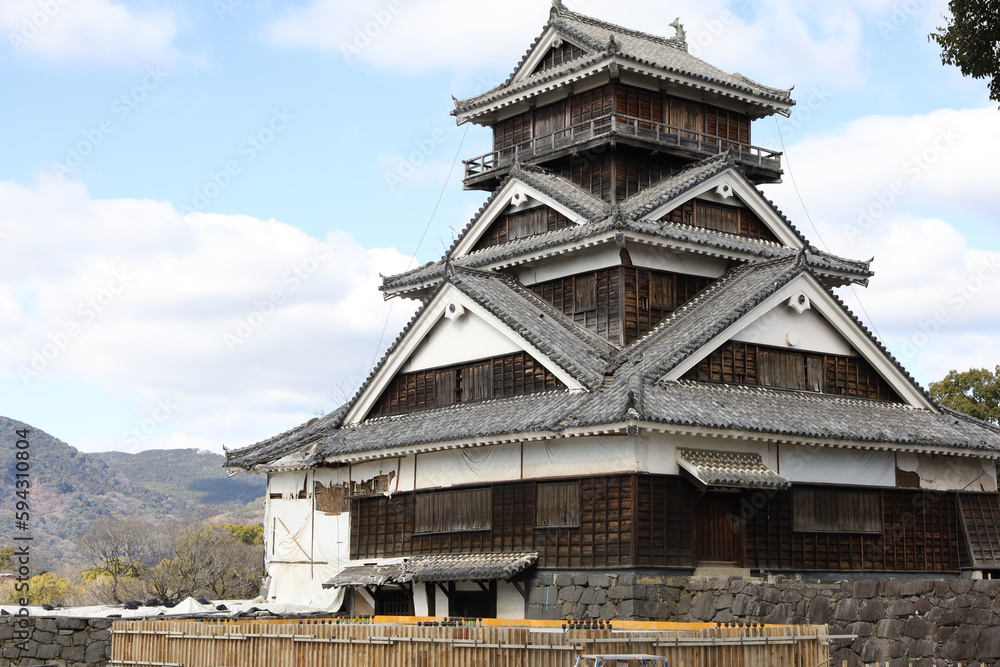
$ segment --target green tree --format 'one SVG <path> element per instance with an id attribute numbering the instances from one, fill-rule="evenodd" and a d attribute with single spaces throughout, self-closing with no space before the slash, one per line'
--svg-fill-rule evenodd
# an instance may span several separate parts
<path id="1" fill-rule="evenodd" d="M 951 370 L 943 380 L 929 384 L 929 393 L 934 400 L 945 406 L 982 420 L 1000 425 L 1000 364 L 994 372 L 984 369 L 972 369 L 962 372 Z"/>
<path id="2" fill-rule="evenodd" d="M 263 545 L 263 526 L 259 525 L 250 525 L 228 524 L 224 523 L 219 526 L 229 531 L 233 537 L 245 544 L 252 545 L 256 544 Z"/>
<path id="3" fill-rule="evenodd" d="M 928 37 L 941 47 L 941 57 L 944 64 L 958 66 L 963 75 L 977 79 L 989 79 L 990 99 L 1000 102 L 1000 0 L 950 0 L 949 5 L 951 16 L 946 26 L 938 28 Z"/>
<path id="4" fill-rule="evenodd" d="M 54 573 L 48 572 L 30 578 L 27 600 L 29 605 L 55 604 L 63 604 L 70 596 L 76 592 L 77 587 L 70 581 L 59 577 Z M 12 585 L 7 592 L 6 603 L 20 605 L 25 593 L 16 591 Z"/>
<path id="5" fill-rule="evenodd" d="M 0 548 L 0 571 L 7 571 L 12 569 L 12 565 L 11 560 L 14 554 L 14 549 L 10 547 Z"/>

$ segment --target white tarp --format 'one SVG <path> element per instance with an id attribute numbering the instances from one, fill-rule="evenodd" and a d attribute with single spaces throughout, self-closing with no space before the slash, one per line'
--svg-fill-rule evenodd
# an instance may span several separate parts
<path id="1" fill-rule="evenodd" d="M 357 485 L 362 484 L 383 475 L 390 477 L 387 494 L 392 494 L 397 492 L 397 487 L 399 476 L 400 458 L 392 458 L 355 464 L 351 466 L 350 472 L 352 485 Z"/>
<path id="2" fill-rule="evenodd" d="M 271 563 L 268 567 L 268 573 L 271 578 L 271 586 L 268 592 L 268 599 L 280 603 L 290 603 L 327 611 L 337 611 L 344 601 L 344 589 L 340 588 L 323 589 L 322 584 L 334 576 L 339 570 L 328 566 L 299 563 Z"/>
<path id="3" fill-rule="evenodd" d="M 810 483 L 828 483 L 858 486 L 872 486 L 895 487 L 895 456 L 893 452 L 823 447 L 813 447 L 781 444 L 779 452 L 779 474 L 791 482 Z"/>
<path id="4" fill-rule="evenodd" d="M 996 492 L 996 481 L 994 469 L 990 460 L 978 458 L 920 454 L 916 456 L 918 464 L 916 469 L 921 489 L 951 491 Z"/>
<path id="5" fill-rule="evenodd" d="M 291 472 L 273 473 L 269 475 L 268 482 L 268 490 L 269 494 L 280 494 L 283 499 L 293 499 L 297 498 L 300 491 L 304 488 L 307 472 L 302 471 L 298 472 Z"/>
<path id="6" fill-rule="evenodd" d="M 327 487 L 334 486 L 346 483 L 350 481 L 350 467 L 344 467 L 342 468 L 318 468 L 313 470 L 313 483 L 317 482 L 322 484 Z"/>
<path id="7" fill-rule="evenodd" d="M 313 500 L 309 499 L 303 500 L 271 500 L 270 525 L 265 528 L 272 531 L 273 539 L 272 561 L 311 561 Z"/>
<path id="8" fill-rule="evenodd" d="M 486 446 L 436 452 L 422 453 L 417 456 L 416 473 L 416 488 L 435 488 L 466 484 L 483 483 L 501 481 L 518 480 L 521 476 L 521 445 L 516 443 L 502 445 Z"/>
<path id="9" fill-rule="evenodd" d="M 522 476 L 526 479 L 559 476 L 607 474 L 617 472 L 632 472 L 640 469 L 636 439 L 629 437 L 591 437 L 587 438 L 572 438 L 551 442 L 533 442 L 524 444 Z"/>
<path id="10" fill-rule="evenodd" d="M 29 615 L 33 617 L 105 618 L 113 616 L 129 619 L 165 616 L 206 615 L 217 616 L 232 616 L 253 609 L 270 612 L 276 615 L 299 614 L 320 611 L 338 611 L 344 597 L 324 592 L 325 597 L 331 597 L 335 601 L 319 607 L 278 601 L 264 601 L 263 597 L 252 600 L 214 600 L 208 605 L 204 605 L 189 597 L 171 608 L 160 606 L 151 607 L 143 606 L 133 610 L 125 609 L 121 606 L 102 605 L 60 608 L 47 611 L 40 607 L 28 607 Z M 7 605 L 0 608 L 12 615 L 16 615 L 21 607 Z M 225 610 L 218 610 L 217 605 L 225 605 Z M 318 602 L 325 601 L 319 597 Z"/>
<path id="11" fill-rule="evenodd" d="M 346 512 L 336 515 L 329 515 L 319 512 L 314 516 L 313 545 L 313 561 L 328 563 L 334 570 L 334 574 L 344 568 L 350 557 L 350 515 Z"/>

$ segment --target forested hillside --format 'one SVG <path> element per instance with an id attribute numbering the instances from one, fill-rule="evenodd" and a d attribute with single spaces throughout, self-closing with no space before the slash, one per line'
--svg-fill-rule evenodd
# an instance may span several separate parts
<path id="1" fill-rule="evenodd" d="M 113 516 L 134 516 L 155 523 L 169 519 L 190 520 L 237 512 L 240 518 L 252 521 L 258 517 L 265 489 L 264 478 L 244 475 L 227 480 L 221 455 L 193 450 L 152 450 L 135 454 L 112 452 L 93 454 L 82 453 L 66 443 L 26 424 L 0 416 L 0 488 L 6 520 L 0 521 L 0 540 L 9 545 L 13 523 L 17 430 L 27 428 L 29 433 L 32 487 L 30 491 L 31 525 L 36 552 L 50 569 L 75 561 L 74 545 L 95 518 Z"/>

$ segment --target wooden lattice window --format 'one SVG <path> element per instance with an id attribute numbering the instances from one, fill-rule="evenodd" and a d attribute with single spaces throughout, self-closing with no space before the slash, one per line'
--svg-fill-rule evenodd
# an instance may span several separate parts
<path id="1" fill-rule="evenodd" d="M 538 483 L 536 487 L 536 527 L 544 528 L 580 527 L 581 504 L 580 485 L 578 481 L 570 482 Z"/>
<path id="2" fill-rule="evenodd" d="M 416 496 L 414 529 L 416 533 L 428 533 L 490 530 L 492 522 L 492 488 L 484 488 L 464 489 L 420 494 Z"/>
<path id="3" fill-rule="evenodd" d="M 882 494 L 877 491 L 859 491 L 804 489 L 793 489 L 793 530 L 803 532 L 874 533 L 881 533 L 883 529 Z"/>

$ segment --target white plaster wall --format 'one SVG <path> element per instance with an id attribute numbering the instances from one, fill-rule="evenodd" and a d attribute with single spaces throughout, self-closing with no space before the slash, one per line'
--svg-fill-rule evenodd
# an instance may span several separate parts
<path id="1" fill-rule="evenodd" d="M 826 447 L 816 447 L 782 444 L 779 451 L 778 473 L 791 482 L 810 483 L 824 483 L 863 486 L 895 487 L 895 456 L 894 452 Z"/>
<path id="2" fill-rule="evenodd" d="M 497 581 L 497 618 L 506 619 L 521 619 L 525 618 L 525 600 L 513 585 L 504 581 Z"/>
<path id="3" fill-rule="evenodd" d="M 848 356 L 857 356 L 850 345 L 836 329 L 821 315 L 811 308 L 800 314 L 785 302 L 765 313 L 747 327 L 731 338 L 736 341 L 777 347 L 782 348 Z M 789 333 L 798 342 L 794 345 L 789 344 Z"/>
<path id="4" fill-rule="evenodd" d="M 621 265 L 620 250 L 612 241 L 599 246 L 585 249 L 566 255 L 546 258 L 542 264 L 532 264 L 515 267 L 511 269 L 519 281 L 526 285 L 530 285 L 567 276 Z"/>
<path id="5" fill-rule="evenodd" d="M 428 598 L 425 585 L 420 584 L 416 584 L 413 586 L 414 616 L 428 616 Z"/>
<path id="6" fill-rule="evenodd" d="M 487 482 L 519 480 L 521 476 L 521 443 L 516 443 L 505 444 L 417 454 L 415 488 L 442 488 L 459 485 Z"/>
<path id="7" fill-rule="evenodd" d="M 676 458 L 677 449 L 683 449 L 746 453 L 755 453 L 760 455 L 764 465 L 777 472 L 778 464 L 778 446 L 773 444 L 725 439 L 674 435 L 661 433 L 649 433 L 639 438 L 639 470 L 655 474 L 676 475 L 681 474 Z"/>
<path id="8" fill-rule="evenodd" d="M 994 463 L 988 459 L 927 454 L 918 454 L 916 471 L 920 479 L 920 488 L 930 490 L 985 492 L 995 492 L 997 488 Z"/>
<path id="9" fill-rule="evenodd" d="M 530 265 L 514 268 L 517 277 L 523 284 L 528 285 L 573 275 L 621 265 L 621 249 L 615 243 L 609 242 L 594 248 L 589 248 L 571 255 L 551 258 L 547 258 L 542 266 Z M 639 243 L 627 243 L 626 246 L 633 265 L 655 270 L 667 271 L 715 278 L 721 276 L 726 270 L 728 262 L 721 259 L 690 253 L 680 253 L 666 249 Z"/>
<path id="10" fill-rule="evenodd" d="M 361 587 L 353 587 L 354 592 L 354 614 L 359 615 L 374 615 L 374 601 L 368 592 Z"/>
<path id="11" fill-rule="evenodd" d="M 631 258 L 634 265 L 652 269 L 713 278 L 717 278 L 724 274 L 728 266 L 728 261 L 720 258 L 691 253 L 676 252 L 667 249 L 639 243 L 628 243 L 627 247 Z"/>
<path id="12" fill-rule="evenodd" d="M 396 492 L 406 492 L 415 490 L 415 476 L 416 454 L 403 457 L 399 463 L 399 475 L 397 479 Z"/>
<path id="13" fill-rule="evenodd" d="M 462 363 L 475 360 L 519 352 L 523 348 L 497 329 L 469 311 L 454 321 L 442 317 L 411 356 L 401 371 L 410 372 Z"/>

